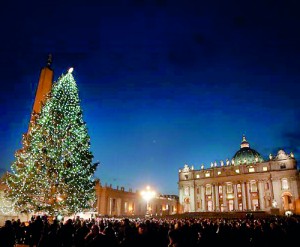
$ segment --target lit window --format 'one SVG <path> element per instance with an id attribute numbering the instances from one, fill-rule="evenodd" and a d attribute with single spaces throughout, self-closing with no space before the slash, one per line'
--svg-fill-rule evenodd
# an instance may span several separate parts
<path id="1" fill-rule="evenodd" d="M 201 176 L 198 174 L 197 173 L 196 178 L 199 178 Z"/>
<path id="2" fill-rule="evenodd" d="M 255 169 L 252 167 L 250 167 L 249 170 L 249 172 L 255 172 Z"/>
<path id="3" fill-rule="evenodd" d="M 234 197 L 234 195 L 232 194 L 228 194 L 227 197 L 227 199 L 233 199 Z M 234 202 L 231 200 L 233 202 L 228 202 L 230 203 Z"/>
<path id="4" fill-rule="evenodd" d="M 217 171 L 219 172 L 216 174 L 220 175 L 221 173 L 221 171 Z"/>
<path id="5" fill-rule="evenodd" d="M 267 171 L 269 169 L 267 167 L 263 167 L 263 171 Z"/>
<path id="6" fill-rule="evenodd" d="M 205 177 L 210 177 L 210 173 L 208 171 L 206 174 L 205 172 Z"/>
<path id="7" fill-rule="evenodd" d="M 240 173 L 240 170 L 238 169 L 235 170 L 236 173 Z"/>

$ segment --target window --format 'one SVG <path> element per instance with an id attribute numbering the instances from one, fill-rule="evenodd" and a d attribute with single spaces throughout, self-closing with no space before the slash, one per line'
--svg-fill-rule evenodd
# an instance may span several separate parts
<path id="1" fill-rule="evenodd" d="M 286 167 L 286 165 L 284 164 L 280 164 L 280 168 L 282 169 L 285 169 Z"/>
<path id="2" fill-rule="evenodd" d="M 211 195 L 211 185 L 206 185 L 206 195 Z"/>
<path id="3" fill-rule="evenodd" d="M 230 193 L 228 194 L 233 193 L 233 188 L 232 184 L 227 184 L 227 193 Z"/>
<path id="4" fill-rule="evenodd" d="M 256 182 L 252 182 L 250 185 L 250 191 L 253 192 L 257 192 L 257 186 Z"/>
<path id="5" fill-rule="evenodd" d="M 241 190 L 241 184 L 237 184 L 237 192 L 239 193 L 243 192 Z"/>
<path id="6" fill-rule="evenodd" d="M 210 172 L 206 172 L 208 173 L 205 173 L 205 177 L 210 177 Z"/>
<path id="7" fill-rule="evenodd" d="M 267 171 L 268 169 L 268 168 L 264 166 L 263 169 L 263 171 Z"/>
<path id="8" fill-rule="evenodd" d="M 199 178 L 201 176 L 198 174 L 197 173 L 196 178 Z"/>
<path id="9" fill-rule="evenodd" d="M 221 173 L 221 171 L 218 171 L 217 174 L 220 175 Z"/>
<path id="10" fill-rule="evenodd" d="M 238 169 L 235 170 L 236 173 L 240 173 L 240 170 Z"/>
<path id="11" fill-rule="evenodd" d="M 220 194 L 224 193 L 222 192 L 222 188 L 223 188 L 221 184 L 219 187 L 219 194 Z"/>
<path id="12" fill-rule="evenodd" d="M 248 171 L 251 172 L 255 172 L 255 169 L 252 167 L 250 167 Z"/>
<path id="13" fill-rule="evenodd" d="M 283 178 L 285 179 L 282 179 L 281 184 L 282 182 L 282 189 L 284 190 L 289 189 L 288 183 L 287 179 Z"/>

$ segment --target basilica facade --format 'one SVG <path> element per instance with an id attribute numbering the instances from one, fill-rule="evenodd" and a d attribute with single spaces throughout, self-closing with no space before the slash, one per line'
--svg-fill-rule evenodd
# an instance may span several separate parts
<path id="1" fill-rule="evenodd" d="M 277 155 L 270 154 L 268 160 L 264 160 L 262 156 L 255 150 L 251 148 L 244 135 L 240 147 L 231 160 L 221 161 L 220 164 L 215 163 L 211 163 L 210 168 L 204 169 L 203 164 L 199 169 L 195 169 L 194 166 L 184 165 L 183 169 L 179 169 L 179 201 L 183 213 L 192 212 L 219 212 L 242 211 L 263 211 L 274 214 L 282 214 L 289 213 L 300 214 L 300 198 L 299 200 L 300 184 L 299 171 L 297 168 L 297 162 L 292 152 L 288 154 L 283 150 L 278 150 Z"/>

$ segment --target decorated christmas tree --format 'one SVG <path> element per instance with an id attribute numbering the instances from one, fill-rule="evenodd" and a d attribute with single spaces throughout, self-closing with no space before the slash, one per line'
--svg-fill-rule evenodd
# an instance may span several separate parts
<path id="1" fill-rule="evenodd" d="M 5 194 L 12 200 L 16 212 L 33 213 L 41 212 L 51 215 L 69 215 L 90 209 L 95 200 L 95 182 L 93 176 L 96 169 L 97 165 L 92 163 L 93 156 L 90 150 L 90 140 L 80 104 L 77 85 L 72 74 L 72 68 L 67 73 L 61 76 L 53 86 L 41 111 L 30 124 L 29 132 L 23 135 L 22 148 L 15 153 L 16 158 L 11 167 L 12 172 L 6 181 L 8 188 Z"/>

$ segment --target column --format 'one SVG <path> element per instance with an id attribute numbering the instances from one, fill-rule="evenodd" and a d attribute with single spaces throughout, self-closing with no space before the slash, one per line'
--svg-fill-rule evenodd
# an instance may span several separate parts
<path id="1" fill-rule="evenodd" d="M 228 211 L 227 203 L 226 192 L 226 185 L 224 184 L 222 189 L 223 193 L 223 205 L 224 211 Z"/>
<path id="2" fill-rule="evenodd" d="M 242 182 L 242 198 L 243 210 L 249 209 L 247 208 L 246 197 L 246 193 L 245 182 Z"/>
<path id="3" fill-rule="evenodd" d="M 259 198 L 259 204 L 260 210 L 264 210 L 265 208 L 264 191 L 263 181 L 261 180 L 258 181 Z"/>
<path id="4" fill-rule="evenodd" d="M 203 213 L 205 210 L 206 212 L 206 208 L 205 193 L 205 188 L 202 184 L 201 187 L 201 204 Z"/>
<path id="5" fill-rule="evenodd" d="M 194 204 L 193 202 L 194 206 L 194 212 L 197 212 L 198 209 L 197 204 L 198 201 L 197 188 L 199 188 L 194 182 Z"/>
<path id="6" fill-rule="evenodd" d="M 237 188 L 237 184 L 233 184 L 234 196 L 234 209 L 237 210 L 238 210 L 238 201 Z"/>
<path id="7" fill-rule="evenodd" d="M 216 185 L 212 184 L 212 211 L 215 211 L 215 186 Z"/>
<path id="8" fill-rule="evenodd" d="M 216 207 L 216 211 L 220 211 L 219 200 L 219 196 L 218 183 L 215 187 L 215 195 Z"/>
<path id="9" fill-rule="evenodd" d="M 112 209 L 113 199 L 111 198 L 109 198 L 109 211 L 108 209 L 109 215 L 112 215 Z"/>
<path id="10" fill-rule="evenodd" d="M 250 187 L 250 182 L 248 181 L 247 180 L 246 187 L 247 201 L 248 205 L 247 209 L 250 210 L 252 209 L 251 202 Z"/>

